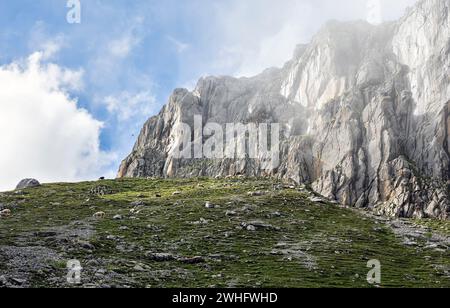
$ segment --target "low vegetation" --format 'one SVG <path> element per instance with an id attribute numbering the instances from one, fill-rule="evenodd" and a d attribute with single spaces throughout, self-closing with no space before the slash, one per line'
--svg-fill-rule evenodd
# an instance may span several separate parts
<path id="1" fill-rule="evenodd" d="M 357 210 L 342 207 L 316 196 L 305 187 L 291 186 L 270 180 L 229 178 L 223 179 L 159 180 L 155 179 L 128 179 L 70 184 L 53 184 L 7 193 L 0 194 L 0 206 L 11 211 L 11 216 L 0 218 L 0 287 L 341 287 L 450 287 L 449 221 L 415 221 L 388 219 Z M 367 262 L 374 259 L 381 261 L 382 279 L 379 285 L 370 285 L 367 281 Z M 67 260 L 78 260 L 83 268 L 80 283 L 74 285 L 67 282 Z"/>

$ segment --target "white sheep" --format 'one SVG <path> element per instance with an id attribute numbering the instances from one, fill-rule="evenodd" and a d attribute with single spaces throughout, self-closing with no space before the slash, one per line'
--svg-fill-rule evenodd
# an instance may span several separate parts
<path id="1" fill-rule="evenodd" d="M 7 217 L 11 216 L 11 210 L 7 209 L 0 211 L 0 217 Z"/>
<path id="2" fill-rule="evenodd" d="M 97 219 L 101 219 L 105 218 L 106 214 L 105 212 L 98 212 L 94 214 L 93 217 L 93 218 Z"/>

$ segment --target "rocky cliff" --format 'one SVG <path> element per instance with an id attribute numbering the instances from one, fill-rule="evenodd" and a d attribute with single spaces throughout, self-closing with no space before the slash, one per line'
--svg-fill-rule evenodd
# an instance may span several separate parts
<path id="1" fill-rule="evenodd" d="M 238 175 L 257 176 L 271 176 L 301 183 L 309 183 L 318 193 L 347 205 L 372 208 L 378 212 L 392 216 L 409 217 L 432 217 L 446 219 L 450 217 L 449 191 L 450 179 L 450 0 L 422 0 L 400 20 L 376 26 L 363 22 L 329 22 L 314 38 L 310 44 L 298 46 L 293 58 L 282 69 L 270 69 L 252 78 L 210 77 L 201 79 L 192 93 L 182 88 L 175 90 L 168 103 L 157 116 L 151 118 L 145 124 L 132 152 L 121 164 L 118 177 L 181 177 Z M 194 115 L 200 115 L 203 123 L 281 123 L 280 165 L 272 170 L 263 167 L 264 159 L 177 159 L 171 154 L 182 142 L 178 127 L 182 122 L 194 127 Z"/>

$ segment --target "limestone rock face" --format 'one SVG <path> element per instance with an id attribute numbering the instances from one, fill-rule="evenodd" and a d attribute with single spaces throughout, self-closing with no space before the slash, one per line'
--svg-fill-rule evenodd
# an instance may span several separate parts
<path id="1" fill-rule="evenodd" d="M 308 45 L 299 45 L 292 60 L 280 69 L 270 69 L 252 78 L 210 77 L 201 79 L 193 92 L 182 89 L 175 90 L 168 103 L 157 116 L 151 118 L 145 124 L 132 152 L 121 164 L 118 177 L 178 177 L 239 175 L 256 176 L 271 176 L 300 183 L 309 183 L 318 193 L 347 205 L 370 208 L 389 216 L 450 218 L 449 192 L 450 178 L 450 0 L 422 0 L 399 21 L 375 26 L 365 22 L 329 22 Z M 178 126 L 185 123 L 194 128 L 196 114 L 203 126 L 207 123 L 281 123 L 280 165 L 269 172 L 265 167 L 263 157 L 252 159 L 177 159 L 171 154 L 184 142 Z M 191 139 L 202 144 L 206 140 L 197 138 L 194 130 Z"/>

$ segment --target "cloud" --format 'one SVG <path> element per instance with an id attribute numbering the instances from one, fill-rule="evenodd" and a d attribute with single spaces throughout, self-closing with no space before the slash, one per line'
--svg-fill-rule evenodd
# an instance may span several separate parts
<path id="1" fill-rule="evenodd" d="M 282 1 L 264 0 L 230 0 L 222 2 L 218 2 L 212 9 L 210 14 L 214 20 L 209 29 L 218 40 L 208 44 L 218 46 L 218 56 L 211 66 L 214 72 L 223 71 L 236 76 L 251 76 L 259 73 L 265 69 L 273 66 L 280 67 L 291 58 L 296 46 L 300 43 L 308 43 L 313 35 L 330 19 L 347 20 L 367 19 L 375 23 L 399 18 L 404 12 L 406 7 L 414 4 L 417 0 L 400 0 L 396 1 L 384 0 L 344 0 L 337 2 L 333 0 L 286 0 Z"/>
<path id="2" fill-rule="evenodd" d="M 104 89 L 108 89 L 121 86 L 124 80 L 122 78 L 125 76 L 129 77 L 129 73 L 133 67 L 130 59 L 137 54 L 136 48 L 139 48 L 146 34 L 143 24 L 144 20 L 140 17 L 136 17 L 123 25 L 120 31 L 116 30 L 112 33 L 106 36 L 100 36 L 97 40 L 97 45 L 90 50 L 89 61 L 87 65 L 89 69 L 87 76 L 89 83 L 98 88 L 96 90 Z"/>
<path id="3" fill-rule="evenodd" d="M 171 36 L 167 36 L 167 38 L 175 47 L 178 53 L 183 53 L 186 49 L 190 47 L 190 45 L 182 42 L 180 40 L 176 39 L 175 38 Z"/>
<path id="4" fill-rule="evenodd" d="M 126 58 L 130 53 L 133 48 L 134 47 L 140 43 L 140 38 L 130 33 L 118 39 L 111 41 L 109 45 L 109 49 L 111 57 L 116 58 Z"/>
<path id="5" fill-rule="evenodd" d="M 48 60 L 52 58 L 59 53 L 62 48 L 66 47 L 66 37 L 62 34 L 50 35 L 46 25 L 43 21 L 39 21 L 35 23 L 30 32 L 30 36 L 28 40 L 28 48 L 33 51 L 41 51 L 42 60 Z"/>
<path id="6" fill-rule="evenodd" d="M 103 102 L 107 108 L 108 112 L 115 116 L 119 122 L 123 123 L 132 120 L 135 122 L 136 118 L 142 119 L 143 117 L 146 118 L 154 112 L 156 100 L 154 96 L 148 91 L 145 91 L 133 94 L 126 91 L 117 95 L 104 98 Z"/>
<path id="7" fill-rule="evenodd" d="M 45 52 L 35 52 L 25 60 L 17 61 L 6 66 L 0 66 L 0 83 L 2 87 L 0 94 L 0 147 L 1 151 L 0 160 L 0 190 L 12 189 L 21 178 L 34 177 L 43 182 L 60 181 L 76 181 L 98 177 L 113 157 L 109 154 L 101 151 L 99 139 L 101 129 L 103 124 L 95 119 L 85 110 L 77 107 L 77 101 L 68 94 L 70 90 L 80 88 L 82 76 L 82 71 L 74 71 L 52 64 L 44 64 Z"/>

